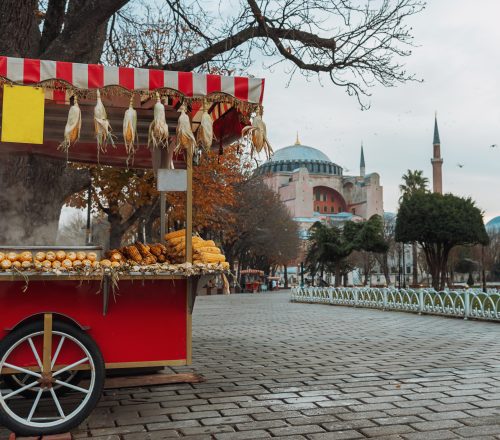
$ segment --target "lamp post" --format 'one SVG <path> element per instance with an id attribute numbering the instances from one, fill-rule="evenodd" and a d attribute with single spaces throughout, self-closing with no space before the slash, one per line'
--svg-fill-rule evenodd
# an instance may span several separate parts
<path id="1" fill-rule="evenodd" d="M 403 241 L 402 245 L 402 249 L 403 269 L 403 275 L 402 273 L 403 279 L 403 288 L 406 288 L 406 273 L 405 254 L 405 244 Z"/>

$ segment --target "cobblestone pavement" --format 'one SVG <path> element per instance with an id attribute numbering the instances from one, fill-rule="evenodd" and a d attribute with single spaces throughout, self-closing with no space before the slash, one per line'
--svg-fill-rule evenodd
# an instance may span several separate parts
<path id="1" fill-rule="evenodd" d="M 322 305 L 290 303 L 286 293 L 272 294 L 217 296 L 197 298 L 193 320 L 193 366 L 174 369 L 178 372 L 193 371 L 204 374 L 206 383 L 172 385 L 108 391 L 91 417 L 74 434 L 77 439 L 110 440 L 168 439 L 173 438 L 233 440 L 269 438 L 318 440 L 372 438 L 418 440 L 467 438 L 476 439 L 500 439 L 500 329 L 499 324 L 439 317 Z"/>

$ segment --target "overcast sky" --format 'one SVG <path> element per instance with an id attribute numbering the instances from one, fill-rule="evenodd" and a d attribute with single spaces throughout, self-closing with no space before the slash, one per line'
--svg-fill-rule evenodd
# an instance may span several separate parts
<path id="1" fill-rule="evenodd" d="M 361 111 L 356 100 L 324 79 L 322 87 L 317 80 L 296 76 L 288 88 L 284 87 L 287 77 L 282 68 L 258 73 L 266 77 L 266 89 L 264 98 L 265 116 L 271 142 L 275 150 L 294 143 L 297 129 L 302 144 L 319 148 L 329 156 L 332 161 L 349 169 L 349 174 L 359 170 L 360 143 L 364 143 L 367 172 L 379 172 L 384 190 L 384 207 L 386 211 L 396 211 L 401 176 L 408 169 L 422 169 L 426 177 L 432 178 L 431 163 L 434 114 L 437 110 L 443 160 L 443 191 L 463 196 L 471 196 L 485 213 L 486 220 L 500 214 L 500 87 L 500 27 L 497 22 L 500 15 L 500 0 L 430 0 L 426 10 L 411 19 L 417 46 L 411 57 L 406 58 L 407 69 L 423 79 L 425 83 L 410 83 L 389 89 L 380 87 L 373 89 L 370 110 Z M 252 69 L 256 74 L 259 68 L 256 64 Z M 490 144 L 499 144 L 498 148 L 490 148 Z"/>

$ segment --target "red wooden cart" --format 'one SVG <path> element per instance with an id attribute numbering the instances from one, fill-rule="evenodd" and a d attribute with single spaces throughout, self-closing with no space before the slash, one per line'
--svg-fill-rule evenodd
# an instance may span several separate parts
<path id="1" fill-rule="evenodd" d="M 21 435 L 53 434 L 68 431 L 81 423 L 95 407 L 101 397 L 106 369 L 188 365 L 191 361 L 191 315 L 200 275 L 145 273 L 130 272 L 120 276 L 117 291 L 112 290 L 110 276 L 84 275 L 76 273 L 32 273 L 0 272 L 0 424 Z M 154 90 L 168 96 L 167 117 L 170 126 L 174 125 L 178 115 L 176 108 L 181 101 L 188 104 L 194 128 L 199 121 L 202 98 L 209 102 L 216 137 L 222 144 L 238 137 L 250 114 L 261 105 L 264 83 L 261 79 L 125 68 L 0 57 L 0 86 L 10 83 L 43 87 L 46 95 L 44 143 L 39 145 L 10 143 L 0 143 L 1 151 L 26 152 L 56 157 L 65 157 L 57 148 L 63 134 L 69 96 L 76 91 L 100 89 L 104 95 L 111 125 L 119 127 L 130 96 L 111 95 L 106 99 L 106 88 L 118 88 L 126 94 L 134 93 L 139 130 L 144 129 L 152 118 L 152 100 L 147 97 Z M 85 119 L 95 103 L 89 98 L 88 103 L 81 99 L 83 122 L 81 141 L 69 151 L 69 161 L 94 162 L 96 158 L 94 137 Z M 192 206 L 192 155 L 188 152 L 185 158 L 187 180 L 186 259 L 191 262 Z M 127 155 L 123 145 L 100 156 L 101 164 L 124 165 Z M 152 167 L 154 160 L 149 150 L 142 144 L 136 154 L 134 167 Z M 160 156 L 156 164 L 161 167 L 163 160 Z M 13 250 L 10 244 L 0 248 Z"/>

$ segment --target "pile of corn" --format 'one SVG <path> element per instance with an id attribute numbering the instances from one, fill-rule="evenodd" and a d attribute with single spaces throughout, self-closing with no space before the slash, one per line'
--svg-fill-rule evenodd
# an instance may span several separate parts
<path id="1" fill-rule="evenodd" d="M 198 236 L 192 236 L 193 256 L 193 263 L 212 264 L 219 264 L 223 269 L 228 269 L 229 265 L 221 251 L 212 240 L 205 240 Z M 173 262 L 181 262 L 185 261 L 186 249 L 186 242 L 185 237 L 186 231 L 183 229 L 166 234 L 165 239 L 167 243 L 168 252 Z"/>
<path id="2" fill-rule="evenodd" d="M 34 253 L 27 251 L 21 253 L 11 252 L 6 253 L 0 252 L 0 269 L 5 270 L 49 270 L 53 269 L 60 270 L 68 270 L 88 267 L 93 268 L 99 267 L 98 255 L 94 252 L 87 252 L 80 251 L 78 252 L 58 250 L 57 252 L 51 251 L 44 252 L 42 251 Z"/>
<path id="3" fill-rule="evenodd" d="M 128 263 L 132 265 L 152 265 L 158 263 L 169 263 L 167 248 L 162 244 L 158 243 L 147 245 L 140 242 L 137 242 L 129 246 L 125 246 L 119 249 L 115 249 L 106 253 L 106 259 L 101 260 L 100 264 L 105 267 L 112 267 L 113 263 L 123 264 Z"/>

